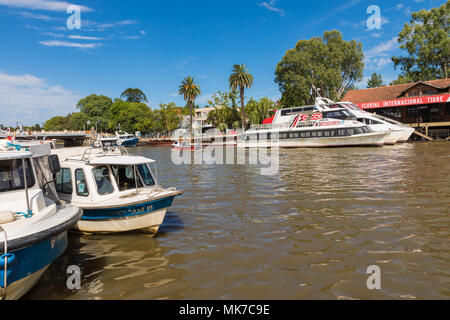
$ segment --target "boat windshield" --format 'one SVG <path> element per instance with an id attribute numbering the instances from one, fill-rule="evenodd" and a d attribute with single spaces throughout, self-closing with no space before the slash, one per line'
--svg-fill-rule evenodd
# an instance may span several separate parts
<path id="1" fill-rule="evenodd" d="M 23 160 L 19 159 L 12 160 L 0 161 L 0 192 L 12 191 L 25 189 L 25 185 L 23 171 L 22 161 Z M 27 185 L 29 189 L 35 184 L 35 180 L 31 168 L 30 159 L 25 159 Z"/>
<path id="2" fill-rule="evenodd" d="M 124 191 L 134 189 L 136 189 L 135 166 L 112 166 L 112 169 L 119 191 Z M 138 186 L 142 188 L 142 183 L 138 177 L 137 182 L 138 180 Z"/>
<path id="3" fill-rule="evenodd" d="M 114 192 L 114 188 L 111 182 L 109 171 L 107 166 L 100 166 L 102 167 L 97 167 L 93 169 L 94 178 L 97 185 L 98 193 L 101 195 L 105 195 L 110 194 Z"/>
<path id="4" fill-rule="evenodd" d="M 150 170 L 146 164 L 143 164 L 138 166 L 139 172 L 144 182 L 147 186 L 154 186 L 155 184 L 153 177 Z"/>

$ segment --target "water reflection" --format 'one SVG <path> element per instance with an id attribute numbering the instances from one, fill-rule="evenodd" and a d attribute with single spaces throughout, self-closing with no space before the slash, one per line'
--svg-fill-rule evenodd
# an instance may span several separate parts
<path id="1" fill-rule="evenodd" d="M 175 200 L 156 239 L 142 233 L 111 236 L 80 236 L 71 241 L 69 250 L 49 271 L 28 298 L 71 299 L 386 299 L 449 298 L 450 235 L 449 228 L 450 187 L 448 181 L 450 170 L 450 144 L 407 144 L 381 148 L 280 150 L 280 170 L 276 176 L 261 176 L 258 166 L 240 165 L 172 165 L 169 148 L 137 148 L 133 150 L 158 161 L 158 173 L 161 185 L 185 189 L 185 194 Z M 69 292 L 65 286 L 67 264 L 81 264 L 85 276 L 81 292 Z M 376 264 L 382 269 L 382 290 L 372 292 L 366 288 L 367 267 Z"/>

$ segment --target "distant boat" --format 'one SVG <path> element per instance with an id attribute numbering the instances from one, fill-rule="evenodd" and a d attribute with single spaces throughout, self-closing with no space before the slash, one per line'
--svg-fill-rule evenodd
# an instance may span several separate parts
<path id="1" fill-rule="evenodd" d="M 130 134 L 126 132 L 116 132 L 116 138 L 118 138 L 119 139 L 117 143 L 119 145 L 126 147 L 136 147 L 138 142 L 139 142 L 139 138 L 132 134 Z"/>

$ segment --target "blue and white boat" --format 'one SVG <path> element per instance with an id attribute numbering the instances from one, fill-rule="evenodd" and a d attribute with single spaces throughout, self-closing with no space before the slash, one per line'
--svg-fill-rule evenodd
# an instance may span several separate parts
<path id="1" fill-rule="evenodd" d="M 59 197 L 65 201 L 83 209 L 83 216 L 75 228 L 85 233 L 111 233 L 126 232 L 136 230 L 147 230 L 156 234 L 164 220 L 167 210 L 172 204 L 176 196 L 180 195 L 184 192 L 173 188 L 165 189 L 159 185 L 151 165 L 155 164 L 154 160 L 141 156 L 129 155 L 125 148 L 119 147 L 105 147 L 101 148 L 73 148 L 53 150 L 53 153 L 58 155 L 61 160 L 61 169 L 56 176 L 56 186 Z"/>
<path id="2" fill-rule="evenodd" d="M 136 147 L 138 142 L 139 142 L 139 138 L 133 135 L 126 132 L 116 132 L 116 138 L 120 139 L 117 141 L 118 145 L 120 145 L 126 147 Z"/>
<path id="3" fill-rule="evenodd" d="M 0 145 L 0 286 L 0 299 L 14 300 L 23 296 L 37 283 L 46 270 L 67 248 L 67 232 L 78 222 L 82 215 L 82 211 L 78 207 L 70 205 L 61 205 L 58 201 L 52 180 L 53 173 L 57 171 L 59 164 L 57 157 L 51 155 L 50 144 L 36 144 L 26 149 L 20 146 L 11 147 L 11 143 L 2 141 Z"/>

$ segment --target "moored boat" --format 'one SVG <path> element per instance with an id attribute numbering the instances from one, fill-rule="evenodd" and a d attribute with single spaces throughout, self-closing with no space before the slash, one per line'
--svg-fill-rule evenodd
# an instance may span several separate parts
<path id="1" fill-rule="evenodd" d="M 156 176 L 151 168 L 155 161 L 146 157 L 131 155 L 122 147 L 110 147 L 106 148 L 77 148 L 54 150 L 61 160 L 61 169 L 56 176 L 56 188 L 61 199 L 83 209 L 83 216 L 75 228 L 86 233 L 114 233 L 138 230 L 148 230 L 156 234 L 165 217 L 167 210 L 172 204 L 176 196 L 180 195 L 184 192 L 171 188 L 165 189 L 159 185 Z"/>
<path id="2" fill-rule="evenodd" d="M 138 142 L 139 142 L 139 138 L 133 135 L 126 132 L 116 132 L 116 138 L 118 138 L 118 145 L 120 145 L 126 147 L 136 147 Z"/>
<path id="3" fill-rule="evenodd" d="M 50 144 L 35 144 L 26 148 L 20 145 L 1 143 L 0 150 L 0 252 L 4 253 L 0 257 L 0 299 L 18 299 L 27 293 L 39 280 L 47 269 L 67 248 L 67 231 L 73 227 L 81 217 L 82 211 L 78 207 L 70 205 L 61 205 L 54 190 L 52 178 L 53 173 L 57 171 L 59 165 L 58 158 L 50 155 Z"/>
<path id="4" fill-rule="evenodd" d="M 249 130 L 244 133 L 242 139 L 238 140 L 238 147 L 255 148 L 259 147 L 304 148 L 333 147 L 372 146 L 381 146 L 385 143 L 385 139 L 389 136 L 391 130 L 375 132 L 367 125 L 354 120 L 343 120 L 332 118 L 324 118 L 322 113 L 318 112 L 312 107 L 303 107 L 305 108 L 287 109 L 278 110 L 274 118 L 281 122 L 276 124 L 270 123 L 259 126 L 254 126 Z M 288 121 L 279 119 L 281 116 L 289 119 Z"/>

